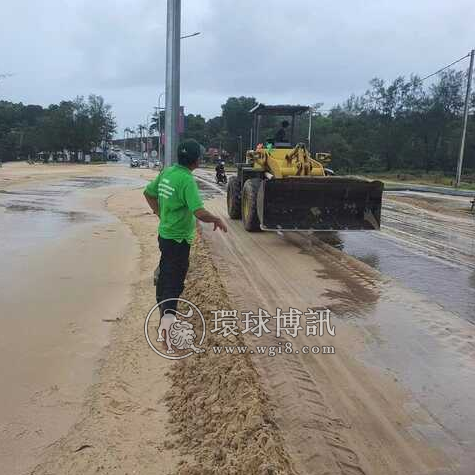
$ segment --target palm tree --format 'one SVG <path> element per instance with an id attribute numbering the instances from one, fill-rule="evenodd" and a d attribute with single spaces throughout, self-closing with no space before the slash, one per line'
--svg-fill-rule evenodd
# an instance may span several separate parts
<path id="1" fill-rule="evenodd" d="M 137 127 L 137 129 L 140 135 L 140 153 L 142 153 L 143 149 L 143 132 L 146 131 L 147 131 L 147 127 L 145 125 L 139 124 Z"/>
<path id="2" fill-rule="evenodd" d="M 150 132 L 151 134 L 155 131 L 160 132 L 158 129 L 158 122 L 159 122 L 157 113 L 155 113 L 151 118 Z M 164 111 L 160 111 L 160 125 L 161 131 L 163 131 L 165 122 L 165 115 Z"/>
<path id="3" fill-rule="evenodd" d="M 128 127 L 124 129 L 124 151 L 127 147 L 126 146 L 127 134 L 133 134 L 134 132 L 134 130 Z"/>

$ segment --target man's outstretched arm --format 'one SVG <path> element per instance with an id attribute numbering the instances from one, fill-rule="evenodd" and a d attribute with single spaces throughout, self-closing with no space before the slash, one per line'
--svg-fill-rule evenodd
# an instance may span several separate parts
<path id="1" fill-rule="evenodd" d="M 155 215 L 159 216 L 159 207 L 157 198 L 150 196 L 145 190 L 144 195 L 146 200 L 148 204 L 152 210 Z"/>
<path id="2" fill-rule="evenodd" d="M 203 222 L 208 223 L 214 223 L 214 231 L 218 229 L 222 230 L 223 232 L 227 232 L 227 227 L 223 221 L 218 217 L 214 215 L 202 207 L 194 212 L 196 218 Z"/>

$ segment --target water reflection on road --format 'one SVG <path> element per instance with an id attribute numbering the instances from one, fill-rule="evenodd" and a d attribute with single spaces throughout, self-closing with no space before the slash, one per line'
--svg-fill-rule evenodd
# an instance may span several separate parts
<path id="1" fill-rule="evenodd" d="M 371 266 L 383 274 L 396 279 L 406 287 L 423 294 L 446 309 L 475 324 L 475 220 L 470 216 L 464 217 L 446 215 L 418 209 L 404 203 L 386 201 L 383 207 L 382 218 L 382 229 L 378 232 L 357 233 L 353 232 L 319 233 L 318 238 Z"/>
<path id="2" fill-rule="evenodd" d="M 59 239 L 66 233 L 74 232 L 78 226 L 94 222 L 106 222 L 111 219 L 107 213 L 89 210 L 81 201 L 86 191 L 103 187 L 138 186 L 142 184 L 143 180 L 131 178 L 101 176 L 97 177 L 78 176 L 55 182 L 11 187 L 7 190 L 0 190 L 0 268 L 6 270 L 0 273 L 0 286 L 11 280 L 11 273 L 17 259 L 31 252 L 31 248 Z"/>

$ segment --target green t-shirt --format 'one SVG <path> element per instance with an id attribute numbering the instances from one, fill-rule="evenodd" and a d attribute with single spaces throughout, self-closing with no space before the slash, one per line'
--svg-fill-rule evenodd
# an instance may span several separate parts
<path id="1" fill-rule="evenodd" d="M 196 223 L 196 219 L 194 215 L 195 211 L 204 207 L 202 199 L 199 192 L 197 184 L 190 170 L 179 164 L 165 168 L 156 178 L 147 185 L 144 191 L 147 195 L 158 199 L 160 218 L 158 230 L 160 237 L 167 239 L 172 239 L 178 242 L 185 240 L 191 244 L 195 236 Z"/>

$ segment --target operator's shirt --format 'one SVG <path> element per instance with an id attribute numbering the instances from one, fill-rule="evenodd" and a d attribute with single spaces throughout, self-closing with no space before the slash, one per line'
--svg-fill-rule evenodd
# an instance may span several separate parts
<path id="1" fill-rule="evenodd" d="M 196 232 L 196 219 L 193 213 L 199 209 L 204 208 L 203 201 L 200 195 L 197 184 L 191 172 L 187 167 L 178 164 L 166 168 L 152 181 L 147 185 L 144 191 L 149 196 L 157 198 L 159 206 L 160 221 L 158 231 L 160 237 L 166 239 L 171 239 L 181 243 L 185 240 L 190 244 L 192 243 Z"/>

